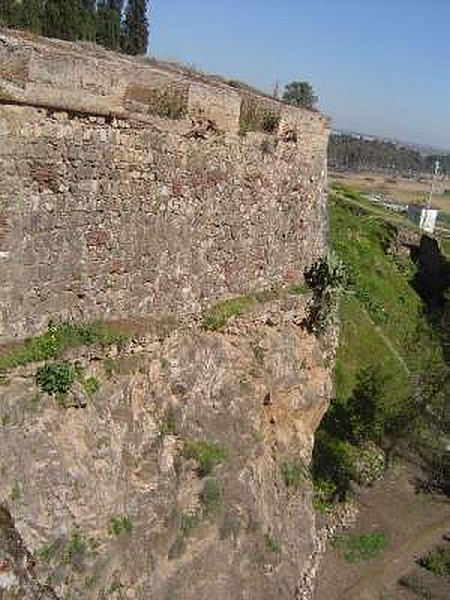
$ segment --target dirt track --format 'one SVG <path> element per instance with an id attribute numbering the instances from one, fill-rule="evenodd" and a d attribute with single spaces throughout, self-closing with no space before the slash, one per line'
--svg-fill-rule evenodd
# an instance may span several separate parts
<path id="1" fill-rule="evenodd" d="M 429 495 L 416 494 L 412 482 L 412 473 L 404 468 L 397 468 L 387 479 L 379 483 L 371 489 L 365 490 L 360 495 L 361 510 L 355 526 L 349 533 L 355 535 L 380 529 L 389 535 L 390 544 L 379 557 L 367 561 L 350 564 L 346 563 L 338 549 L 330 548 L 325 556 L 318 574 L 315 600 L 376 600 L 396 598 L 395 590 L 398 579 L 409 572 L 414 567 L 414 560 L 434 547 L 450 529 L 450 502 L 440 497 Z"/>

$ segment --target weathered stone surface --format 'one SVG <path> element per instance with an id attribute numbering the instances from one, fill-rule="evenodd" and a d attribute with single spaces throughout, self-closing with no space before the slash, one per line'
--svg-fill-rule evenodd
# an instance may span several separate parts
<path id="1" fill-rule="evenodd" d="M 119 580 L 126 598 L 233 598 L 293 598 L 303 566 L 314 549 L 315 522 L 311 504 L 311 484 L 306 476 L 297 489 L 287 487 L 282 475 L 283 465 L 289 462 L 305 466 L 309 463 L 314 431 L 331 395 L 331 379 L 320 343 L 294 324 L 302 317 L 305 300 L 291 297 L 236 320 L 223 335 L 192 330 L 173 332 L 164 342 L 142 343 L 140 351 L 132 352 L 132 348 L 115 358 L 113 378 L 108 379 L 104 361 L 83 359 L 86 376 L 95 375 L 102 386 L 84 408 L 60 408 L 51 397 L 36 398 L 33 367 L 22 368 L 1 391 L 1 416 L 4 424 L 0 444 L 2 493 L 15 517 L 17 529 L 36 561 L 35 573 L 40 582 L 49 579 L 60 597 L 70 593 L 71 598 L 97 598 Z M 197 474 L 195 461 L 181 458 L 181 449 L 188 440 L 205 440 L 228 450 L 228 457 L 205 479 Z M 200 518 L 186 534 L 186 520 L 200 509 L 204 482 L 213 476 L 223 488 L 223 500 L 216 513 Z M 124 515 L 131 519 L 132 531 L 115 537 L 108 532 L 111 518 Z M 86 546 L 81 555 L 68 559 L 67 553 L 75 531 Z M 85 581 L 92 581 L 86 592 Z"/>
<path id="2" fill-rule="evenodd" d="M 110 318 L 172 312 L 194 315 L 217 298 L 288 283 L 324 252 L 326 227 L 325 210 L 325 161 L 328 126 L 322 116 L 276 103 L 281 116 L 278 132 L 238 135 L 240 94 L 223 84 L 186 82 L 190 110 L 180 121 L 148 116 L 140 123 L 137 108 L 133 119 L 105 119 L 85 96 L 110 106 L 123 105 L 120 81 L 132 80 L 142 91 L 133 101 L 144 100 L 163 76 L 173 79 L 175 74 L 108 53 L 80 52 L 75 45 L 62 42 L 29 41 L 0 34 L 0 53 L 21 61 L 21 81 L 25 88 L 23 102 L 45 105 L 47 109 L 0 103 L 0 280 L 8 283 L 0 289 L 0 340 L 37 333 L 53 318 Z M 61 112 L 67 93 L 79 94 L 69 107 L 79 112 Z M 286 141 L 286 129 L 296 129 L 296 141 Z M 17 68 L 10 67 L 8 78 L 17 81 Z M 264 105 L 275 101 L 263 98 Z"/>
<path id="3" fill-rule="evenodd" d="M 6 515 L 0 531 L 0 596 L 29 598 L 197 600 L 279 599 L 307 598 L 312 584 L 307 571 L 318 553 L 310 483 L 306 469 L 311 457 L 313 436 L 331 394 L 332 342 L 309 335 L 301 326 L 307 298 L 287 291 L 302 278 L 303 270 L 324 253 L 326 246 L 326 148 L 329 125 L 320 114 L 299 110 L 276 101 L 173 66 L 116 55 L 94 47 L 0 31 L 0 344 L 41 332 L 52 318 L 155 321 L 154 333 L 136 339 L 117 355 L 97 349 L 66 356 L 84 367 L 84 377 L 95 377 L 101 388 L 90 397 L 80 380 L 75 383 L 63 409 L 53 398 L 41 395 L 35 384 L 36 365 L 18 368 L 0 380 L 0 498 Z M 278 292 L 252 305 L 250 312 L 231 320 L 223 333 L 206 333 L 201 326 L 201 312 L 219 300 L 270 288 Z M 183 458 L 183 447 L 195 440 L 219 444 L 228 456 L 204 478 L 195 460 Z M 271 131 L 250 131 L 243 119 L 243 107 L 248 102 L 267 116 Z M 282 472 L 286 464 L 295 465 L 306 473 L 298 488 L 288 487 Z"/>

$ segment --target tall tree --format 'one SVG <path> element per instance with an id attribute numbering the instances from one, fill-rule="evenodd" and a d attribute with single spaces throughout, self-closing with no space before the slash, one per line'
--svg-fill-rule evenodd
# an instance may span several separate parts
<path id="1" fill-rule="evenodd" d="M 97 9 L 97 23 L 96 42 L 105 47 L 111 49 L 118 49 L 120 45 L 121 23 L 121 19 L 123 4 L 123 0 L 100 0 Z"/>
<path id="2" fill-rule="evenodd" d="M 294 81 L 285 86 L 285 90 L 283 96 L 283 100 L 296 106 L 311 109 L 315 107 L 318 99 L 313 90 L 312 86 L 307 81 Z"/>
<path id="3" fill-rule="evenodd" d="M 36 33 L 41 33 L 42 31 L 43 16 L 44 10 L 44 0 L 22 0 L 21 4 L 20 27 L 29 31 Z"/>
<path id="4" fill-rule="evenodd" d="M 81 0 L 81 17 L 80 21 L 81 29 L 79 33 L 78 38 L 86 40 L 95 41 L 96 39 L 97 16 L 96 9 L 96 0 Z"/>
<path id="5" fill-rule="evenodd" d="M 10 27 L 20 27 L 20 24 L 22 12 L 22 8 L 20 2 L 17 0 L 0 0 L 0 23 L 6 25 Z"/>
<path id="6" fill-rule="evenodd" d="M 46 0 L 43 17 L 43 32 L 45 36 L 71 40 L 75 40 L 83 37 L 83 9 L 82 0 Z"/>
<path id="7" fill-rule="evenodd" d="M 143 54 L 147 51 L 148 37 L 148 22 L 146 12 L 146 0 L 128 0 L 125 17 L 121 47 L 125 53 L 133 55 Z"/>

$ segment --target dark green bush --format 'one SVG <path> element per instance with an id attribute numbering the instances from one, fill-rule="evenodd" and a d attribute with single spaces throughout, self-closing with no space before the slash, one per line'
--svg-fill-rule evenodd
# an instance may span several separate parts
<path id="1" fill-rule="evenodd" d="M 423 557 L 418 560 L 418 564 L 438 576 L 450 578 L 450 546 L 445 548 L 439 548 Z"/>
<path id="2" fill-rule="evenodd" d="M 39 369 L 36 374 L 36 383 L 40 386 L 41 390 L 50 395 L 63 396 L 68 392 L 72 385 L 75 378 L 75 372 L 74 367 L 65 361 L 64 361 L 47 364 Z"/>

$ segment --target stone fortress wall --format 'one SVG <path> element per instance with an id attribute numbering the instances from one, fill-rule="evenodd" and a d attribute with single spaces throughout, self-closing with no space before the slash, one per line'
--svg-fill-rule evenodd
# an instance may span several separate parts
<path id="1" fill-rule="evenodd" d="M 150 60 L 125 57 L 88 45 L 38 38 L 0 30 L 0 342 L 40 333 L 52 318 L 113 319 L 174 313 L 191 319 L 220 299 L 299 282 L 304 269 L 324 253 L 326 245 L 326 152 L 330 124 L 320 113 L 294 108 L 235 84 Z"/>

